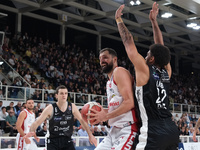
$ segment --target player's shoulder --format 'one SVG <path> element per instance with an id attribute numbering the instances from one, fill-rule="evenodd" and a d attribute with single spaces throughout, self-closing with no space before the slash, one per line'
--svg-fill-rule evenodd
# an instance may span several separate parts
<path id="1" fill-rule="evenodd" d="M 21 114 L 27 114 L 27 112 L 25 108 L 24 110 L 19 113 Z"/>
<path id="2" fill-rule="evenodd" d="M 27 112 L 24 110 L 22 111 L 21 111 L 19 115 L 22 117 L 26 117 L 27 116 Z"/>
<path id="3" fill-rule="evenodd" d="M 123 67 L 116 67 L 113 73 L 114 76 L 119 75 L 117 76 L 121 76 L 126 75 L 131 76 L 130 72 L 125 68 Z"/>
<path id="4" fill-rule="evenodd" d="M 73 103 L 71 103 L 72 109 L 76 108 L 77 106 Z"/>
<path id="5" fill-rule="evenodd" d="M 45 109 L 52 109 L 53 108 L 53 104 L 49 104 Z"/>
<path id="6" fill-rule="evenodd" d="M 43 112 L 45 111 L 46 113 L 48 111 L 49 112 L 53 111 L 53 105 L 51 104 L 49 105 L 45 108 Z"/>
<path id="7" fill-rule="evenodd" d="M 129 72 L 126 68 L 122 67 L 117 67 L 114 69 L 114 73 L 125 72 Z"/>

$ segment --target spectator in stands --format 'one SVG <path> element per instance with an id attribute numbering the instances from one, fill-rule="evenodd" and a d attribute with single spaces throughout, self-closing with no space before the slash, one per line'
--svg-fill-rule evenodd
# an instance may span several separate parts
<path id="1" fill-rule="evenodd" d="M 72 136 L 78 136 L 78 133 L 77 133 L 79 129 L 80 128 L 78 128 L 74 126 L 73 127 L 73 132 Z"/>
<path id="2" fill-rule="evenodd" d="M 3 92 L 1 88 L 0 90 L 0 100 L 3 100 L 4 98 Z M 1 110 L 1 105 L 0 107 L 0 112 Z"/>
<path id="3" fill-rule="evenodd" d="M 51 71 L 49 66 L 48 68 L 45 72 L 45 75 L 47 79 L 51 79 L 52 78 L 51 75 Z"/>
<path id="4" fill-rule="evenodd" d="M 33 66 L 37 66 L 37 58 L 35 54 L 32 54 L 30 61 L 30 64 Z"/>
<path id="5" fill-rule="evenodd" d="M 41 61 L 38 67 L 39 67 L 39 71 L 40 71 L 42 76 L 44 76 L 44 72 L 48 69 L 47 68 L 45 64 L 44 60 L 41 60 Z"/>
<path id="6" fill-rule="evenodd" d="M 31 57 L 31 53 L 32 55 L 31 50 L 31 48 L 30 45 L 26 51 L 25 55 L 25 59 L 28 63 L 32 62 L 30 61 Z"/>
<path id="7" fill-rule="evenodd" d="M 47 99 L 49 102 L 53 102 L 54 100 L 54 98 L 52 94 L 49 94 L 47 98 Z"/>
<path id="8" fill-rule="evenodd" d="M 42 112 L 41 103 L 38 102 L 37 105 L 39 113 L 40 112 Z"/>
<path id="9" fill-rule="evenodd" d="M 35 90 L 35 92 L 33 96 L 32 97 L 33 100 L 42 100 L 42 95 L 40 90 Z"/>
<path id="10" fill-rule="evenodd" d="M 180 117 L 179 117 L 177 113 L 174 118 L 177 122 L 178 121 Z"/>
<path id="11" fill-rule="evenodd" d="M 1 129 L 5 129 L 6 125 L 6 120 L 5 122 L 7 115 L 8 117 L 8 113 L 6 111 L 6 107 L 2 107 L 2 111 L 0 111 L 0 125 Z"/>
<path id="12" fill-rule="evenodd" d="M 37 106 L 36 106 L 34 111 L 35 113 L 36 119 L 39 115 L 39 110 Z"/>
<path id="13" fill-rule="evenodd" d="M 194 129 L 195 128 L 191 127 L 189 129 L 189 136 L 193 136 Z"/>
<path id="14" fill-rule="evenodd" d="M 23 103 L 22 105 L 24 108 L 25 110 L 26 106 L 26 103 Z"/>
<path id="15" fill-rule="evenodd" d="M 95 99 L 97 103 L 100 103 L 101 105 L 101 97 L 99 96 L 97 97 L 95 98 L 97 99 Z"/>
<path id="16" fill-rule="evenodd" d="M 49 95 L 50 94 L 54 94 L 55 93 L 55 89 L 54 91 L 51 84 L 49 84 L 48 87 L 47 91 Z"/>
<path id="17" fill-rule="evenodd" d="M 44 101 L 48 101 L 48 93 L 46 93 L 48 92 L 44 93 Z"/>
<path id="18" fill-rule="evenodd" d="M 185 129 L 185 135 L 189 136 L 189 130 L 187 126 Z"/>
<path id="19" fill-rule="evenodd" d="M 53 72 L 55 68 L 54 65 L 54 63 L 51 63 L 50 67 L 50 71 Z"/>
<path id="20" fill-rule="evenodd" d="M 19 77 L 18 69 L 17 68 L 15 72 L 15 70 L 10 70 L 7 75 L 8 75 L 8 78 L 12 81 L 14 81 L 15 78 Z"/>
<path id="21" fill-rule="evenodd" d="M 3 95 L 5 95 L 5 93 L 6 87 L 5 87 L 7 84 L 5 79 L 3 79 L 1 80 L 2 84 L 3 85 L 5 86 L 2 86 Z"/>
<path id="22" fill-rule="evenodd" d="M 26 31 L 23 37 L 24 44 L 25 43 L 29 43 L 29 39 L 28 34 Z"/>
<path id="23" fill-rule="evenodd" d="M 18 102 L 17 105 L 14 106 L 14 109 L 16 117 L 19 116 L 17 114 L 21 107 L 21 102 Z"/>
<path id="24" fill-rule="evenodd" d="M 182 136 L 186 134 L 185 127 L 182 127 L 182 128 L 180 132 L 181 137 Z"/>
<path id="25" fill-rule="evenodd" d="M 100 135 L 103 136 L 107 136 L 107 131 L 106 131 L 104 126 L 101 126 L 101 128 Z"/>
<path id="26" fill-rule="evenodd" d="M 21 87 L 21 86 L 26 87 L 27 86 L 27 84 L 23 84 L 22 86 L 22 82 L 19 77 L 17 77 L 15 78 L 17 82 L 16 83 L 17 86 Z M 25 81 L 24 83 L 26 83 Z M 25 86 L 25 85 L 26 85 L 26 86 Z"/>
<path id="27" fill-rule="evenodd" d="M 21 112 L 25 109 L 23 105 L 22 107 L 21 105 L 20 110 L 17 111 L 17 116 L 15 117 L 18 117 L 20 113 Z"/>
<path id="28" fill-rule="evenodd" d="M 41 130 L 37 132 L 36 133 L 37 136 L 45 136 L 47 133 L 47 128 L 46 124 L 43 124 L 43 126 Z"/>
<path id="29" fill-rule="evenodd" d="M 9 106 L 6 107 L 6 112 L 9 112 L 11 108 L 12 109 L 14 110 L 13 106 L 14 108 L 14 102 L 10 102 Z"/>
<path id="30" fill-rule="evenodd" d="M 12 55 L 11 58 L 10 57 L 8 61 L 12 68 L 15 68 L 15 65 L 17 62 L 15 58 L 15 55 Z"/>
<path id="31" fill-rule="evenodd" d="M 14 81 L 11 85 L 11 86 L 15 86 L 10 88 L 9 89 L 10 93 L 10 97 L 13 98 L 17 98 L 18 97 L 18 93 L 20 89 L 15 87 L 17 86 L 16 82 L 17 84 L 17 79 L 14 79 Z"/>
<path id="32" fill-rule="evenodd" d="M 39 88 L 42 89 L 42 88 L 45 83 L 43 82 L 45 82 L 44 78 L 41 78 L 41 81 L 39 83 Z"/>
<path id="33" fill-rule="evenodd" d="M 6 124 L 9 130 L 10 134 L 9 136 L 14 136 L 14 132 L 17 133 L 16 126 L 16 120 L 17 122 L 15 115 L 14 116 L 14 111 L 11 109 L 9 112 L 9 114 L 6 118 Z"/>
<path id="34" fill-rule="evenodd" d="M 30 70 L 27 70 L 25 75 L 24 77 L 30 84 L 31 80 Z"/>
<path id="35" fill-rule="evenodd" d="M 93 135 L 96 136 L 101 136 L 100 132 L 97 126 L 92 127 L 94 128 L 94 132 Z"/>

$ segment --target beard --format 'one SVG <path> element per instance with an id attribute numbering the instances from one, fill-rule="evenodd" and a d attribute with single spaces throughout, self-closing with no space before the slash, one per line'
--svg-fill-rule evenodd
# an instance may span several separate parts
<path id="1" fill-rule="evenodd" d="M 102 67 L 101 66 L 103 73 L 107 73 L 106 74 L 111 72 L 113 68 L 113 62 L 109 63 L 111 64 L 106 63 L 106 66 Z"/>
<path id="2" fill-rule="evenodd" d="M 33 107 L 34 108 L 31 107 L 27 108 L 29 107 L 26 108 L 31 111 L 35 108 Z"/>

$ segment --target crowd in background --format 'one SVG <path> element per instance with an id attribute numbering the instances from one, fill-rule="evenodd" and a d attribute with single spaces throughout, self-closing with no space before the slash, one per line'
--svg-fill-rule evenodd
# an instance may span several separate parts
<path id="1" fill-rule="evenodd" d="M 33 36 L 35 37 L 30 36 L 26 33 L 19 37 L 15 35 L 11 38 L 11 34 L 9 31 L 9 27 L 6 27 L 5 31 L 6 35 L 5 42 L 3 46 L 3 58 L 30 84 L 32 88 L 48 90 L 43 98 L 47 101 L 55 101 L 54 95 L 51 91 L 61 84 L 65 85 L 68 89 L 69 92 L 72 92 L 89 94 L 106 95 L 106 88 L 107 76 L 101 72 L 102 70 L 99 64 L 98 54 L 94 50 L 84 49 L 81 48 L 75 44 L 71 45 L 58 45 L 53 42 L 51 42 L 47 39 L 45 40 L 39 37 Z M 177 103 L 195 105 L 200 105 L 200 74 L 178 75 L 173 74 L 171 81 L 170 94 L 172 102 Z M 27 83 L 19 80 L 18 74 L 12 71 L 6 72 L 6 67 L 2 70 L 7 73 L 9 78 L 14 82 L 10 86 L 15 86 L 28 87 Z M 118 62 L 119 66 L 122 66 L 126 68 L 134 75 L 134 69 L 133 64 L 129 62 L 128 58 L 123 57 L 119 57 Z M 28 92 L 30 92 L 34 100 L 41 100 L 42 98 L 41 90 L 33 90 Z M 15 88 L 11 88 L 9 91 L 10 97 L 16 98 L 18 93 L 20 89 Z M 77 102 L 82 103 L 86 103 L 88 99 L 87 95 L 76 96 Z M 30 66 L 40 73 L 43 78 L 40 80 L 37 79 L 34 72 L 30 70 Z M 20 57 L 16 58 L 15 53 L 20 54 Z M 49 83 L 47 86 L 45 83 L 45 79 Z M 5 90 L 3 90 L 2 97 L 5 93 Z M 25 59 L 27 63 L 23 63 Z M 97 99 L 94 101 L 98 101 L 98 97 Z"/>
<path id="2" fill-rule="evenodd" d="M 6 42 L 3 47 L 3 58 L 24 78 L 30 84 L 32 88 L 44 89 L 48 89 L 49 86 L 55 88 L 62 84 L 67 87 L 69 92 L 85 93 L 86 94 L 91 93 L 89 94 L 106 95 L 106 86 L 107 77 L 103 74 L 99 64 L 98 56 L 96 55 L 94 51 L 86 49 L 82 49 L 78 46 L 76 44 L 72 45 L 56 45 L 54 42 L 50 43 L 49 39 L 45 40 L 41 38 L 28 36 L 26 32 L 24 35 L 18 38 L 15 34 L 14 37 L 9 40 L 9 43 Z M 13 71 L 7 72 L 5 67 L 3 71 L 7 73 L 9 78 L 14 80 L 12 86 L 20 86 L 27 87 L 26 82 L 19 84 L 18 81 L 19 79 L 17 74 Z M 130 60 L 123 58 L 118 60 L 120 66 L 128 67 L 133 73 L 133 65 L 127 62 Z M 40 73 L 44 80 L 48 81 L 49 85 L 46 85 L 42 80 L 38 82 L 37 78 L 34 74 L 34 72 L 29 69 L 29 66 L 33 67 L 36 71 Z M 41 99 L 41 92 L 34 92 L 34 99 L 38 100 Z M 77 99 L 81 102 L 86 101 L 87 97 L 85 96 L 81 97 Z M 11 97 L 16 97 L 19 90 L 16 89 L 15 95 L 11 93 Z M 20 54 L 20 57 L 16 58 L 15 53 Z M 47 97 L 54 97 L 48 93 L 47 93 Z M 26 63 L 22 62 L 26 59 Z"/>
<path id="3" fill-rule="evenodd" d="M 19 87 L 28 87 L 27 83 L 29 83 L 34 90 L 28 90 L 33 100 L 42 100 L 42 94 L 40 89 L 45 89 L 44 100 L 52 103 L 55 99 L 54 94 L 54 89 L 61 84 L 66 86 L 69 92 L 73 92 L 80 93 L 80 95 L 76 95 L 76 102 L 84 104 L 88 102 L 88 96 L 84 94 L 106 95 L 106 87 L 107 77 L 103 74 L 99 64 L 98 54 L 95 51 L 81 48 L 75 44 L 71 45 L 57 45 L 53 42 L 51 42 L 47 39 L 45 40 L 39 37 L 31 37 L 26 33 L 18 38 L 15 34 L 12 38 L 8 27 L 6 27 L 7 33 L 1 53 L 3 58 L 10 64 L 15 71 L 11 70 L 6 66 L 1 70 L 5 73 L 12 83 L 9 85 Z M 187 104 L 183 107 L 183 111 L 188 110 L 188 105 L 200 105 L 200 74 L 177 75 L 173 74 L 171 79 L 170 96 L 170 101 L 174 103 Z M 16 131 L 15 125 L 17 117 L 22 110 L 27 107 L 19 101 L 15 107 L 12 101 L 9 106 L 3 106 L 2 101 L 0 101 L 0 120 L 2 132 L 9 132 L 11 136 L 15 135 Z M 180 131 L 180 135 L 192 135 L 197 119 L 195 115 L 184 113 L 181 117 L 177 115 L 173 116 L 173 118 L 177 125 Z M 96 126 L 91 126 L 92 133 L 96 136 L 105 136 L 109 130 L 109 126 L 104 122 Z M 75 120 L 73 136 L 88 136 L 86 131 L 80 124 L 78 120 Z M 134 68 L 127 58 L 123 57 L 119 57 L 118 64 L 126 68 L 134 75 Z M 25 92 L 18 88 L 13 87 L 9 89 L 8 97 L 13 98 L 17 98 L 20 91 Z M 42 136 L 46 135 L 46 120 L 37 130 L 37 135 Z M 39 103 L 36 104 L 34 111 L 36 118 L 40 115 L 43 110 Z M 6 94 L 4 86 L 0 91 L 0 99 L 4 99 Z M 39 81 L 35 75 L 35 71 L 37 72 L 43 77 Z M 93 97 L 93 101 L 101 102 L 101 97 Z M 7 79 L 1 79 L 2 85 L 7 85 Z M 68 100 L 74 100 L 74 94 L 70 95 Z M 190 113 L 195 112 L 194 107 L 190 106 Z M 174 104 L 174 107 L 178 110 L 180 109 L 180 105 Z M 25 82 L 21 81 L 19 75 L 23 77 L 27 81 Z M 30 70 L 30 67 L 34 68 L 34 71 Z M 81 141 L 87 145 L 87 141 Z M 17 53 L 20 57 L 15 57 Z M 48 81 L 48 85 L 44 82 Z M 197 111 L 200 112 L 199 108 Z"/>

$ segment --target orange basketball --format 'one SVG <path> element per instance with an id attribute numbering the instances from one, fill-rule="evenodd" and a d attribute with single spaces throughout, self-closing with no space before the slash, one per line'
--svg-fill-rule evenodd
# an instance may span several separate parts
<path id="1" fill-rule="evenodd" d="M 87 120 L 91 118 L 85 114 L 89 114 L 94 112 L 90 111 L 90 109 L 95 109 L 93 110 L 101 111 L 101 108 L 98 103 L 94 102 L 89 102 L 85 104 L 82 108 L 81 113 L 82 117 L 84 120 L 85 121 L 89 124 L 92 124 L 96 121 L 94 120 Z"/>

